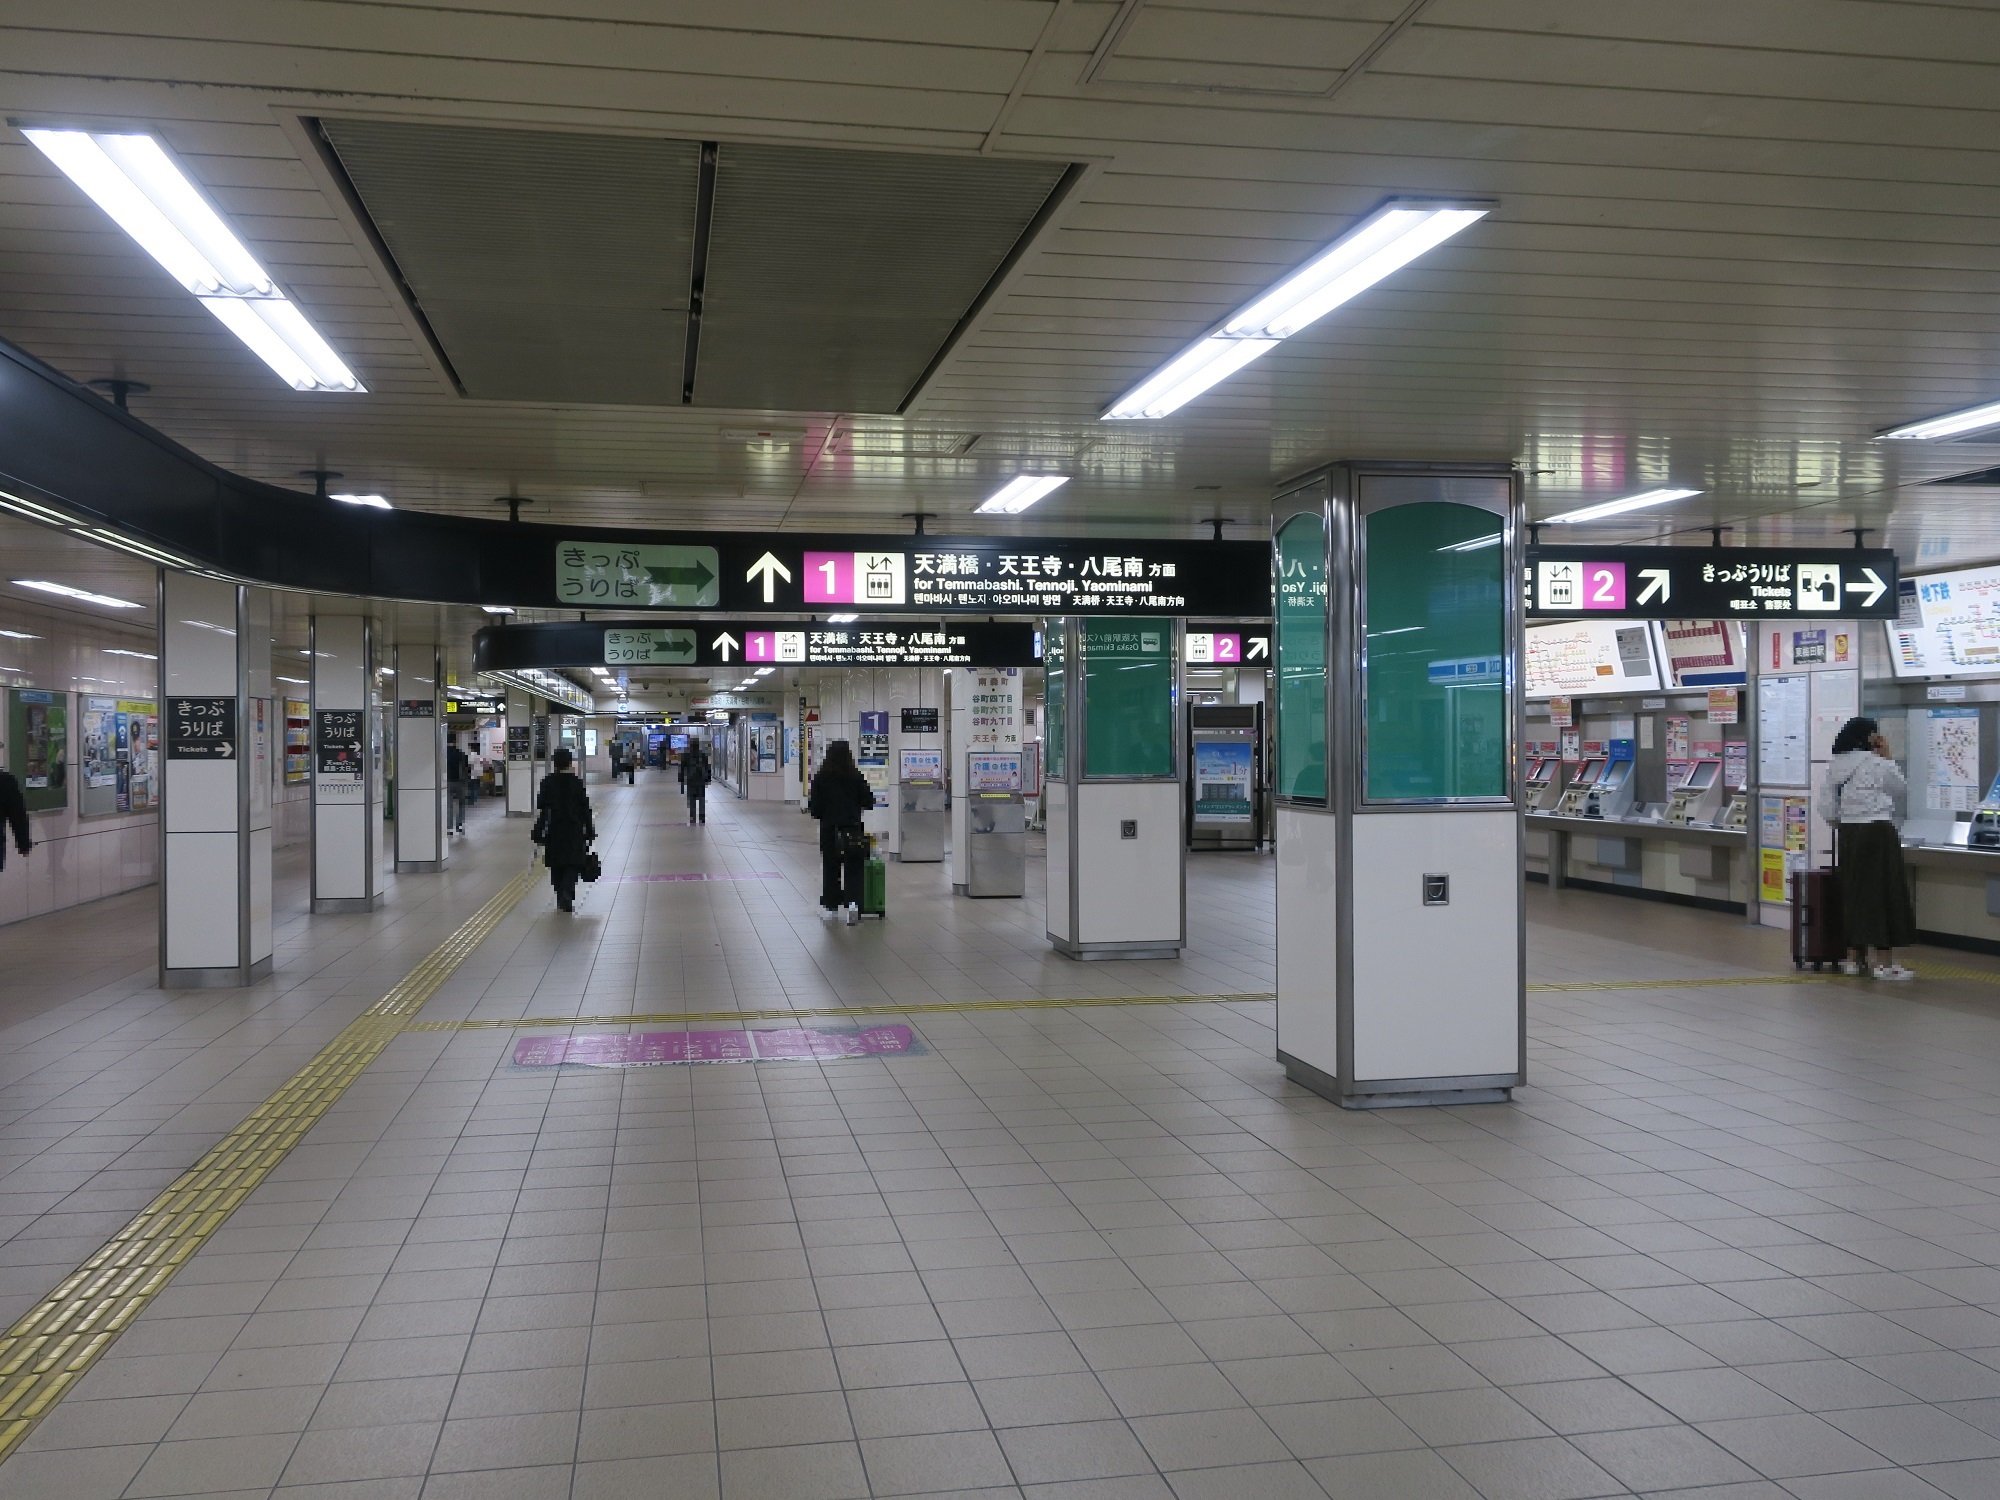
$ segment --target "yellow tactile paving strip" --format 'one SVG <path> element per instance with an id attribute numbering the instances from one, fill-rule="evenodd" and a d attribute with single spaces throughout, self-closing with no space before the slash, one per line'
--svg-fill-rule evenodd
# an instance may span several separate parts
<path id="1" fill-rule="evenodd" d="M 79 1379 L 354 1082 L 462 961 L 496 928 L 534 884 L 533 869 L 519 875 L 209 1151 L 51 1293 L 0 1337 L 0 1460 L 11 1453 L 64 1393 Z"/>
<path id="2" fill-rule="evenodd" d="M 1273 1002 L 1276 996 L 1269 991 L 1213 994 L 1120 995 L 1060 998 L 1018 998 L 956 1001 L 857 1003 L 850 1006 L 746 1009 L 415 1021 L 403 1028 L 415 1033 L 643 1025 L 666 1026 L 724 1022 L 751 1022 L 849 1018 L 859 1015 L 928 1015 L 986 1012 Z M 1667 990 L 1825 983 L 1843 978 L 1835 972 L 1788 971 L 1781 974 L 1767 974 L 1529 984 L 1529 993 L 1581 993 L 1626 990 Z M 1923 971 L 1930 976 L 2000 983 L 2000 973 L 1930 965 Z"/>

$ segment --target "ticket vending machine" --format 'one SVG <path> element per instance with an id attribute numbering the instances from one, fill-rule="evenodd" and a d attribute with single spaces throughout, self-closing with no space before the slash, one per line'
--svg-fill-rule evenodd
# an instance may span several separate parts
<path id="1" fill-rule="evenodd" d="M 1614 757 L 1607 760 L 1599 777 L 1586 796 L 1583 816 L 1594 819 L 1616 820 L 1625 818 L 1632 809 L 1635 787 L 1633 777 L 1635 766 L 1633 759 Z"/>
<path id="2" fill-rule="evenodd" d="M 1722 761 L 1710 758 L 1693 760 L 1684 781 L 1671 792 L 1666 822 L 1680 826 L 1708 826 L 1713 824 L 1722 807 Z"/>
<path id="3" fill-rule="evenodd" d="M 975 751 L 968 754 L 965 793 L 967 800 L 967 878 L 965 894 L 970 897 L 1022 897 L 1025 892 L 1025 841 L 1026 813 L 1022 787 L 1022 754 L 1018 751 Z"/>
<path id="4" fill-rule="evenodd" d="M 897 858 L 900 863 L 941 862 L 944 857 L 947 811 L 946 790 L 943 774 L 943 749 L 907 748 L 900 751 L 898 793 L 898 839 Z"/>
<path id="5" fill-rule="evenodd" d="M 1533 812 L 1554 812 L 1562 792 L 1560 773 L 1561 762 L 1559 756 L 1534 757 L 1529 764 L 1525 782 L 1526 810 Z"/>
<path id="6" fill-rule="evenodd" d="M 1602 756 L 1593 756 L 1584 759 L 1560 796 L 1557 806 L 1560 815 L 1568 817 L 1582 817 L 1587 815 L 1588 801 L 1607 764 L 1607 759 Z"/>
<path id="7" fill-rule="evenodd" d="M 1725 804 L 1723 813 L 1716 826 L 1732 831 L 1747 831 L 1749 803 L 1747 792 L 1747 755 L 1725 758 L 1723 776 Z"/>

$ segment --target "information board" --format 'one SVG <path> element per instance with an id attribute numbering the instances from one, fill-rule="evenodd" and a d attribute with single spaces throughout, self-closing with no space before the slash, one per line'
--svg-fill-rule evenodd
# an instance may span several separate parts
<path id="1" fill-rule="evenodd" d="M 327 801 L 356 800 L 362 795 L 365 770 L 366 742 L 363 709 L 320 709 L 315 716 L 315 797 Z"/>
<path id="2" fill-rule="evenodd" d="M 1106 614 L 1142 611 L 1255 617 L 1270 609 L 1270 551 L 1264 543 L 1157 539 L 1006 538 L 694 533 L 651 540 L 572 534 L 552 543 L 549 589 L 554 602 L 572 608 L 718 609 L 728 611 L 1007 612 Z"/>
<path id="3" fill-rule="evenodd" d="M 950 621 L 940 619 L 853 623 L 710 620 L 698 626 L 566 621 L 484 627 L 474 637 L 474 666 L 479 671 L 598 666 L 703 665 L 993 666 L 1024 667 L 1038 664 L 1037 633 L 1030 622 Z"/>
<path id="4" fill-rule="evenodd" d="M 238 753 L 236 701 L 233 696 L 168 697 L 165 711 L 166 759 L 172 761 L 234 758 Z"/>
<path id="5" fill-rule="evenodd" d="M 972 793 L 1019 792 L 1023 788 L 1022 754 L 1018 751 L 975 751 L 968 756 L 968 791 Z"/>
<path id="6" fill-rule="evenodd" d="M 1631 618 L 1778 619 L 1891 619 L 1897 617 L 1897 565 L 1895 552 L 1883 549 L 1741 548 L 1531 546 L 1528 550 L 1529 616 L 1599 615 Z"/>
<path id="7" fill-rule="evenodd" d="M 939 710 L 935 707 L 914 708 L 906 707 L 900 710 L 900 731 L 906 734 L 917 733 L 937 733 L 939 729 Z"/>
<path id="8" fill-rule="evenodd" d="M 1654 656 L 1651 628 L 1645 621 L 1572 620 L 1559 623 L 1531 626 L 1525 630 L 1525 694 L 1530 699 L 1595 696 L 1663 691 L 1660 671 Z"/>
<path id="9" fill-rule="evenodd" d="M 1173 621 L 1163 618 L 1080 621 L 1080 662 L 1084 699 L 1084 777 L 1170 777 L 1174 772 L 1174 700 L 1177 670 L 1172 649 Z"/>
<path id="10" fill-rule="evenodd" d="M 1896 676 L 1909 678 L 2000 675 L 2000 566 L 1925 575 L 1900 582 L 1897 617 L 1887 627 L 1892 668 Z"/>
<path id="11" fill-rule="evenodd" d="M 1660 665 L 1668 688 L 1718 687 L 1743 685 L 1747 678 L 1747 657 L 1743 624 L 1730 620 L 1665 619 L 1656 622 Z"/>
<path id="12" fill-rule="evenodd" d="M 68 806 L 68 693 L 15 687 L 9 690 L 7 750 L 9 767 L 19 782 L 29 812 L 57 810 Z"/>

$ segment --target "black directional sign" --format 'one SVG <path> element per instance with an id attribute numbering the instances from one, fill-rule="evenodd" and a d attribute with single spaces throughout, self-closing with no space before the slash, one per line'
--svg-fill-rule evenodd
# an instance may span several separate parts
<path id="1" fill-rule="evenodd" d="M 702 620 L 698 624 L 637 621 L 571 621 L 486 627 L 475 634 L 475 667 L 482 671 L 564 667 L 729 666 L 751 667 L 796 665 L 1025 667 L 1037 664 L 1035 629 L 1029 622 L 1010 622 L 896 619 L 835 624 L 824 621 Z"/>
<path id="2" fill-rule="evenodd" d="M 1894 551 L 1876 549 L 1613 547 L 1529 547 L 1526 584 L 1529 616 L 1725 619 L 1895 619 L 1897 612 L 1897 565 Z"/>
<path id="3" fill-rule="evenodd" d="M 553 542 L 545 588 L 555 603 L 572 608 L 808 613 L 818 611 L 926 615 L 958 613 L 1109 614 L 1121 612 L 1260 616 L 1270 610 L 1270 555 L 1267 543 L 1162 539 L 1037 538 L 691 533 L 647 538 L 580 531 Z"/>
<path id="4" fill-rule="evenodd" d="M 236 700 L 232 696 L 205 697 L 171 697 L 166 700 L 166 756 L 168 760 L 233 759 L 237 753 Z"/>
<path id="5" fill-rule="evenodd" d="M 315 736 L 316 769 L 319 776 L 350 776 L 359 779 L 364 768 L 363 712 L 357 709 L 320 709 L 316 715 Z"/>

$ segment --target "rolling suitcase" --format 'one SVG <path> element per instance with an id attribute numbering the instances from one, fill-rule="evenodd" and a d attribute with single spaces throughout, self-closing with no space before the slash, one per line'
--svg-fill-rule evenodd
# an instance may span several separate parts
<path id="1" fill-rule="evenodd" d="M 1791 911 L 1790 920 L 1791 954 L 1795 968 L 1802 968 L 1809 963 L 1816 973 L 1825 965 L 1836 965 L 1847 956 L 1841 912 L 1837 869 L 1794 871 L 1791 882 Z"/>
<path id="2" fill-rule="evenodd" d="M 874 842 L 871 838 L 869 855 L 864 866 L 860 915 L 886 919 L 886 864 L 874 851 Z"/>

